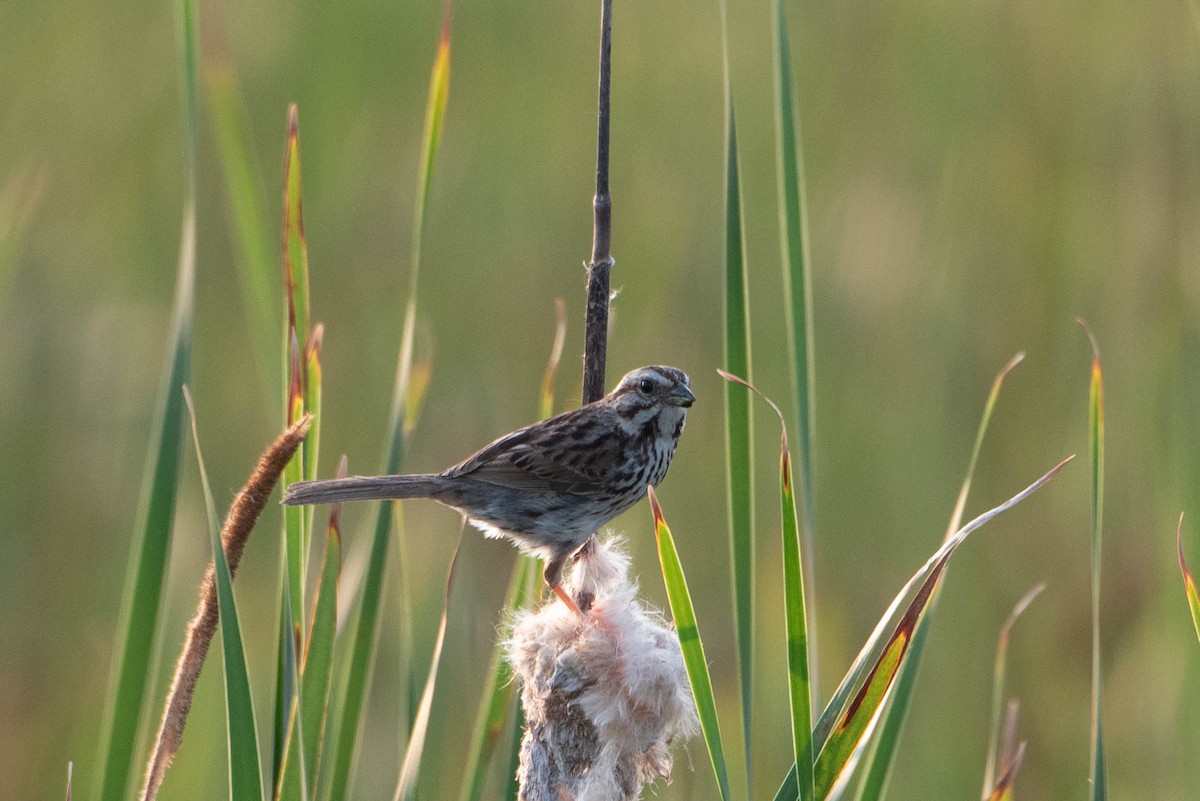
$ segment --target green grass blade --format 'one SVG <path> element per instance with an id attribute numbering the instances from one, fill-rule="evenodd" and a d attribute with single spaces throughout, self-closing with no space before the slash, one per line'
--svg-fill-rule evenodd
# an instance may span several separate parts
<path id="1" fill-rule="evenodd" d="M 498 645 L 493 652 L 483 684 L 484 689 L 471 736 L 460 801 L 479 801 L 485 788 L 490 762 L 499 745 L 513 708 L 516 688 L 507 662 L 503 657 L 502 649 Z M 507 611 L 521 608 L 534 598 L 532 579 L 537 579 L 539 563 L 535 558 L 522 556 L 518 560 L 511 577 L 503 608 Z"/>
<path id="2" fill-rule="evenodd" d="M 297 107 L 293 104 L 289 108 L 284 170 L 283 260 L 287 317 L 285 323 L 284 342 L 287 386 L 285 396 L 285 420 L 289 425 L 302 414 L 308 401 L 307 360 L 309 353 L 309 290 L 307 246 L 303 226 L 301 179 Z M 308 560 L 308 529 L 313 509 L 303 507 L 285 507 L 285 535 L 291 615 L 302 648 L 305 591 L 304 570 Z M 299 457 L 284 474 L 285 486 L 310 476 L 312 462 L 307 439 Z"/>
<path id="3" fill-rule="evenodd" d="M 309 636 L 302 664 L 302 693 L 301 718 L 305 723 L 304 753 L 309 795 L 315 796 L 319 781 L 319 773 L 329 708 L 337 614 L 337 586 L 341 568 L 340 503 L 331 508 L 326 534 L 325 546 Z M 337 472 L 338 478 L 347 475 L 346 459 L 343 455 Z"/>
<path id="4" fill-rule="evenodd" d="M 462 531 L 460 531 L 459 542 L 452 556 L 445 585 L 443 609 L 431 657 L 429 670 L 403 759 L 393 801 L 411 801 L 415 795 L 417 780 L 427 734 L 433 699 L 447 627 L 450 601 L 454 580 L 455 570 L 462 543 Z M 462 526 L 465 531 L 466 521 L 464 516 Z"/>
<path id="5" fill-rule="evenodd" d="M 184 424 L 181 388 L 188 380 L 191 359 L 196 247 L 196 33 L 195 10 L 192 0 L 179 0 L 180 48 L 185 103 L 184 152 L 186 179 L 177 274 L 166 362 L 161 380 L 133 540 L 129 549 L 132 557 L 121 619 L 120 643 L 114 655 L 113 687 L 108 696 L 99 795 L 101 801 L 124 801 L 145 698 L 173 522 Z"/>
<path id="6" fill-rule="evenodd" d="M 418 186 L 418 199 L 414 213 L 412 269 L 386 440 L 385 473 L 399 473 L 402 458 L 406 399 L 409 395 L 412 361 L 421 234 L 448 97 L 450 58 L 449 6 L 447 6 L 431 77 Z M 330 795 L 331 801 L 343 801 L 347 796 L 350 774 L 355 754 L 359 726 L 377 639 L 379 614 L 390 529 L 390 503 L 380 503 L 363 585 L 359 613 L 353 640 L 353 648 L 333 762 Z"/>
<path id="7" fill-rule="evenodd" d="M 220 533 L 220 523 L 214 504 L 201 450 L 194 409 L 189 396 L 185 396 L 191 423 L 191 431 L 204 495 L 214 557 L 214 569 L 223 651 L 228 734 L 228 751 L 230 794 L 231 801 L 262 801 L 263 796 L 257 739 L 257 730 L 244 651 L 230 571 Z"/>
<path id="8" fill-rule="evenodd" d="M 753 716 L 753 684 L 754 542 L 751 411 L 747 392 L 728 384 L 725 391 L 726 449 L 726 482 L 735 622 L 745 751 L 749 761 Z M 726 162 L 725 310 L 725 366 L 733 374 L 749 377 L 750 343 L 746 264 L 742 239 L 741 196 L 738 165 L 736 125 L 731 99 L 726 104 L 727 139 Z"/>
<path id="9" fill-rule="evenodd" d="M 810 695 L 808 635 L 805 614 L 805 595 L 802 557 L 791 472 L 791 461 L 785 431 L 781 445 L 781 506 L 784 565 L 785 602 L 788 651 L 790 703 L 792 715 L 794 758 L 798 767 L 798 789 L 801 800 L 815 798 L 814 791 L 811 699 Z"/>
<path id="10" fill-rule="evenodd" d="M 1182 529 L 1183 515 L 1181 514 L 1177 530 L 1177 544 L 1178 558 L 1183 577 L 1185 588 L 1185 592 L 1198 638 L 1200 638 L 1200 596 L 1197 592 L 1197 587 L 1194 578 L 1187 565 L 1182 544 Z"/>
<path id="11" fill-rule="evenodd" d="M 304 616 L 305 578 L 313 510 L 309 507 L 283 507 L 283 544 L 285 585 L 282 594 L 280 634 L 277 674 L 279 680 L 274 717 L 276 733 L 273 752 L 273 772 L 274 794 L 285 801 L 297 800 L 303 793 L 300 761 L 302 722 L 295 719 L 300 709 L 301 686 L 298 656 L 304 649 Z M 293 103 L 289 108 L 283 174 L 284 187 L 282 252 L 286 311 L 284 345 L 286 382 L 284 416 L 289 425 L 305 413 L 309 395 L 310 360 L 318 359 L 315 349 L 310 351 L 308 327 L 309 312 L 307 247 L 304 235 L 297 107 Z M 307 438 L 297 458 L 292 460 L 284 471 L 283 482 L 285 486 L 312 476 L 305 471 L 316 468 L 310 461 Z M 319 360 L 314 369 L 319 380 Z"/>
<path id="12" fill-rule="evenodd" d="M 938 580 L 954 552 L 970 534 L 1000 514 L 1018 504 L 1043 486 L 1075 457 L 1068 457 L 1023 490 L 998 506 L 978 516 L 961 528 L 935 552 L 909 580 L 893 600 L 875 629 L 892 631 L 882 648 L 874 646 L 875 632 L 860 652 L 818 721 L 814 731 L 814 750 L 818 750 L 816 773 L 817 798 L 822 798 L 841 779 L 863 736 L 869 730 L 912 640 L 913 632 Z M 779 801 L 796 798 L 796 777 L 794 764 L 775 797 Z M 911 598 L 903 613 L 898 613 L 905 599 Z"/>
<path id="13" fill-rule="evenodd" d="M 218 10 L 214 4 L 208 19 L 210 34 L 205 48 L 203 71 L 221 170 L 223 174 L 227 209 L 237 255 L 235 261 L 257 372 L 263 383 L 264 397 L 274 400 L 280 380 L 278 360 L 275 355 L 280 324 L 277 305 L 275 243 L 268 233 L 262 184 L 249 153 L 249 126 L 236 72 L 225 44 Z"/>
<path id="14" fill-rule="evenodd" d="M 857 801 L 876 801 L 885 795 L 919 668 L 928 631 L 935 617 L 941 586 L 935 587 L 928 611 L 918 622 L 908 654 L 882 716 L 877 735 L 863 760 L 863 779 L 858 788 Z M 950 539 L 960 526 L 984 439 L 1004 380 L 1012 369 L 1024 359 L 1024 353 L 1017 353 L 995 376 L 983 410 L 963 481 L 943 541 Z"/>
<path id="15" fill-rule="evenodd" d="M 653 488 L 647 487 L 653 515 L 658 552 L 672 616 L 679 638 L 683 657 L 696 704 L 703 733 L 723 801 L 729 801 L 731 795 L 724 751 L 710 675 L 687 583 L 673 538 L 664 518 Z"/>
<path id="16" fill-rule="evenodd" d="M 310 314 L 309 301 L 309 277 L 307 247 L 303 224 L 302 197 L 297 105 L 293 103 L 288 108 L 288 127 L 284 165 L 284 178 L 283 257 L 288 308 L 288 317 L 285 323 L 285 348 L 293 330 L 301 343 L 306 342 L 309 329 Z"/>
<path id="17" fill-rule="evenodd" d="M 301 780 L 302 767 L 301 743 L 303 730 L 299 712 L 299 703 L 301 688 L 299 669 L 298 638 L 294 636 L 283 636 L 281 640 L 280 669 L 285 677 L 281 685 L 284 691 L 276 696 L 276 702 L 282 705 L 276 710 L 276 721 L 281 730 L 280 738 L 275 745 L 275 757 L 278 761 L 273 777 L 274 785 L 272 797 L 280 801 L 304 801 L 305 789 Z M 300 625 L 291 618 L 288 590 L 285 584 L 280 627 L 281 632 L 295 631 Z"/>
<path id="18" fill-rule="evenodd" d="M 283 578 L 281 591 L 279 648 L 277 662 L 277 688 L 273 718 L 275 730 L 272 761 L 272 795 L 288 800 L 297 798 L 299 791 L 294 741 L 297 723 L 294 718 L 300 696 L 298 655 L 303 647 L 303 573 L 304 513 L 301 507 L 284 506 L 283 511 Z M 289 425 L 304 414 L 299 347 L 294 335 L 290 341 L 289 389 L 286 416 Z M 284 487 L 303 479 L 302 444 L 300 454 L 288 463 L 282 477 Z"/>
<path id="19" fill-rule="evenodd" d="M 814 799 L 814 793 L 811 697 L 810 692 L 808 635 L 805 602 L 804 569 L 798 524 L 786 423 L 782 412 L 773 401 L 748 382 L 719 369 L 719 374 L 728 381 L 739 384 L 756 393 L 775 411 L 781 427 L 780 487 L 785 616 L 789 673 L 789 695 L 791 714 L 794 765 L 798 766 L 796 790 L 801 799 Z"/>
<path id="20" fill-rule="evenodd" d="M 1092 358 L 1089 388 L 1089 448 L 1091 459 L 1091 540 L 1092 594 L 1092 716 L 1090 773 L 1091 781 L 1091 798 L 1100 801 L 1107 797 L 1107 774 L 1104 747 L 1100 637 L 1100 596 L 1104 466 L 1104 425 L 1102 368 L 1098 343 L 1089 327 L 1081 320 L 1092 346 Z"/>
<path id="21" fill-rule="evenodd" d="M 991 729 L 985 769 L 984 786 L 984 797 L 988 797 L 996 785 L 995 772 L 998 764 L 1003 769 L 1000 752 L 1004 722 L 1004 691 L 1008 644 L 1011 630 L 1016 621 L 1032 602 L 1045 588 L 1045 583 L 1040 583 L 1028 592 L 1016 605 L 1003 625 L 1000 632 L 994 664 L 992 702 Z"/>
<path id="22" fill-rule="evenodd" d="M 783 0 L 775 0 L 775 78 L 777 164 L 784 301 L 791 374 L 797 411 L 797 463 L 804 521 L 804 543 L 809 559 L 805 565 L 809 599 L 815 597 L 813 565 L 815 538 L 813 462 L 814 395 L 815 391 L 813 350 L 814 344 L 810 261 L 807 248 L 808 231 L 804 181 L 803 149 L 797 120 L 798 112 L 792 81 L 792 65 Z M 818 671 L 817 628 L 814 614 L 809 624 L 808 639 L 814 698 L 820 698 L 816 683 Z"/>

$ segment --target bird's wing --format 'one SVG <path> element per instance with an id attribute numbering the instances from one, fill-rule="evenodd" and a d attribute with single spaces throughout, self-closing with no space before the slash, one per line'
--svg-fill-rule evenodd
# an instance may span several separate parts
<path id="1" fill-rule="evenodd" d="M 604 461 L 595 459 L 595 451 L 605 446 L 599 444 L 592 449 L 562 447 L 563 439 L 570 436 L 569 425 L 565 425 L 557 418 L 551 418 L 511 433 L 497 440 L 442 474 L 447 477 L 469 476 L 473 479 L 511 488 L 533 492 L 549 492 L 591 495 L 602 491 L 602 479 L 597 470 L 588 468 Z"/>

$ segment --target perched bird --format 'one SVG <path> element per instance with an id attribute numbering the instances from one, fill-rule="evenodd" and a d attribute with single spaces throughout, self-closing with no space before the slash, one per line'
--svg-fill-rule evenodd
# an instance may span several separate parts
<path id="1" fill-rule="evenodd" d="M 582 615 L 577 605 L 559 583 L 565 563 L 597 529 L 634 505 L 645 494 L 647 485 L 657 486 L 665 477 L 684 426 L 686 411 L 695 400 L 687 374 L 670 366 L 646 366 L 626 374 L 611 393 L 594 402 L 522 428 L 500 438 L 458 464 L 438 474 L 413 474 L 298 482 L 287 487 L 283 503 L 293 505 L 355 500 L 430 498 L 458 511 L 490 537 L 508 537 L 522 550 L 545 560 L 544 580 L 569 608 Z"/>

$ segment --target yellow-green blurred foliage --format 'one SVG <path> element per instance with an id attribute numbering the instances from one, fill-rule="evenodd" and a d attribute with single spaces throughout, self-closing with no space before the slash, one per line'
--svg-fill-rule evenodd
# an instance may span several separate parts
<path id="1" fill-rule="evenodd" d="M 806 158 L 817 341 L 817 592 L 823 692 L 829 692 L 892 595 L 940 540 L 992 375 L 1018 349 L 1029 354 L 1006 385 L 983 455 L 968 515 L 1009 496 L 1070 452 L 1085 454 L 1089 346 L 1073 318 L 1083 315 L 1098 334 L 1105 362 L 1109 459 L 1102 620 L 1111 787 L 1115 797 L 1184 799 L 1200 784 L 1200 660 L 1172 551 L 1176 515 L 1200 521 L 1197 405 L 1200 379 L 1200 32 L 1193 2 L 816 2 L 789 4 Z M 102 709 L 169 311 L 183 187 L 181 119 L 172 3 L 6 2 L 0 14 L 0 157 L 1 207 L 0 333 L 0 798 L 55 798 L 73 759 L 78 797 L 95 784 Z M 424 241 L 417 351 L 434 359 L 432 386 L 405 465 L 439 470 L 496 436 L 532 420 L 559 295 L 572 313 L 559 390 L 562 405 L 577 404 L 594 159 L 596 3 L 459 0 L 454 9 L 451 98 Z M 287 102 L 299 103 L 314 319 L 326 323 L 322 474 L 346 451 L 352 473 L 378 469 L 401 321 L 424 100 L 441 8 L 428 3 L 259 3 L 202 3 L 204 50 L 220 15 L 241 83 L 274 238 Z M 688 370 L 699 398 L 661 498 L 688 570 L 731 745 L 738 742 L 721 446 L 722 93 L 716 0 L 616 4 L 613 88 L 614 287 L 619 287 L 609 351 L 609 383 L 630 367 L 664 361 Z M 1088 465 L 1079 459 L 1045 490 L 967 543 L 950 571 L 896 769 L 893 798 L 963 798 L 979 792 L 995 635 L 1013 603 L 1038 580 L 1049 586 L 1014 630 L 1009 675 L 1028 749 L 1016 790 L 1023 798 L 1081 798 L 1087 789 L 1089 704 Z M 279 399 L 265 398 L 250 349 L 211 118 L 202 102 L 194 392 L 217 502 L 225 506 L 280 423 Z M 789 407 L 777 230 L 769 3 L 732 0 L 732 74 L 743 152 L 756 383 Z M 423 678 L 458 520 L 439 506 L 414 504 L 407 511 L 409 565 L 392 569 L 356 797 L 390 794 L 398 766 L 401 649 L 395 609 L 405 593 L 414 607 L 418 681 Z M 513 551 L 472 534 L 465 543 L 421 787 L 425 799 L 453 798 Z M 758 414 L 760 560 L 755 795 L 773 792 L 788 759 L 773 420 Z M 237 581 L 259 715 L 268 718 L 274 662 L 278 513 L 269 509 Z M 211 798 L 225 792 L 221 678 L 210 664 L 164 798 Z M 180 640 L 209 550 L 195 470 L 188 454 L 166 602 L 159 685 Z M 647 508 L 620 518 L 648 597 L 664 604 Z M 698 739 L 661 798 L 712 798 L 716 790 Z M 345 514 L 348 587 L 366 546 L 372 512 L 356 507 Z M 1200 554 L 1198 526 L 1185 523 L 1185 539 Z"/>

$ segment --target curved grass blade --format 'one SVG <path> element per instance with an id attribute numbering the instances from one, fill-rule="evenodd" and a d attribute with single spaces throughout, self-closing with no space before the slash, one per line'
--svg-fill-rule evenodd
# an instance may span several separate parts
<path id="1" fill-rule="evenodd" d="M 992 701 L 991 732 L 985 769 L 983 797 L 987 798 L 996 785 L 995 772 L 997 764 L 1003 764 L 999 754 L 1002 738 L 1004 707 L 1004 690 L 1008 643 L 1011 630 L 1017 619 L 1040 593 L 1045 589 L 1045 583 L 1039 583 L 1020 599 L 1003 625 L 999 634 L 994 666 Z"/>
<path id="2" fill-rule="evenodd" d="M 816 724 L 814 732 L 814 749 L 819 751 L 816 770 L 817 798 L 822 798 L 839 778 L 877 713 L 912 638 L 913 631 L 934 587 L 954 552 L 970 534 L 1000 514 L 1016 505 L 1043 486 L 1072 460 L 1073 456 L 1064 460 L 1018 494 L 967 523 L 939 548 L 909 580 L 894 599 L 876 627 L 876 631 L 890 629 L 892 633 L 882 648 L 873 647 L 874 632 L 858 655 Z M 794 764 L 775 797 L 776 801 L 796 798 L 796 768 Z M 898 617 L 900 605 L 911 596 L 912 600 Z"/>
<path id="3" fill-rule="evenodd" d="M 1182 545 L 1182 529 L 1183 515 L 1181 514 L 1177 530 L 1177 544 L 1178 558 L 1185 585 L 1185 592 L 1198 638 L 1200 638 L 1200 596 L 1197 592 L 1197 588 L 1194 578 L 1187 565 Z"/>
<path id="4" fill-rule="evenodd" d="M 731 797 L 728 774 L 711 680 L 687 583 L 673 538 L 665 519 L 653 488 L 648 486 L 647 491 L 653 514 L 658 553 L 673 619 L 678 635 L 685 665 L 696 703 L 702 729 L 722 799 L 728 801 Z"/>
<path id="5" fill-rule="evenodd" d="M 870 749 L 863 759 L 863 779 L 859 786 L 856 798 L 860 801 L 876 801 L 885 795 L 919 668 L 928 631 L 935 616 L 940 592 L 939 586 L 934 591 L 929 610 L 919 621 L 909 652 L 881 718 L 877 737 L 873 738 Z M 1004 380 L 1011 370 L 1024 359 L 1024 353 L 1018 353 L 1003 366 L 994 379 L 983 410 L 963 481 L 943 540 L 951 538 L 960 525 L 984 439 Z"/>
<path id="6" fill-rule="evenodd" d="M 1089 388 L 1089 433 L 1091 464 L 1091 512 L 1092 612 L 1092 719 L 1090 773 L 1092 800 L 1101 801 L 1107 797 L 1107 775 L 1104 745 L 1100 640 L 1100 595 L 1104 465 L 1104 434 L 1103 381 L 1099 347 L 1095 336 L 1083 320 L 1079 320 L 1092 345 L 1092 358 Z"/>
<path id="7" fill-rule="evenodd" d="M 485 687 L 471 737 L 460 801 L 477 801 L 482 795 L 487 776 L 487 769 L 515 706 L 515 686 L 499 641 L 494 647 L 483 687 Z M 539 393 L 539 417 L 544 419 L 552 415 L 554 406 L 554 382 L 564 347 L 567 323 L 565 303 L 561 298 L 555 298 L 556 322 L 553 342 Z M 514 567 L 503 605 L 504 614 L 522 607 L 533 598 L 538 566 L 537 559 L 521 556 Z M 515 737 L 516 729 L 510 727 L 509 736 Z"/>
<path id="8" fill-rule="evenodd" d="M 419 770 L 426 738 L 440 661 L 444 644 L 448 619 L 450 599 L 454 581 L 455 570 L 462 543 L 462 537 L 466 524 L 466 517 L 463 517 L 458 544 L 452 556 L 445 585 L 443 610 L 431 657 L 429 670 L 419 706 L 413 723 L 411 736 L 406 747 L 393 801 L 410 801 L 414 798 Z"/>
<path id="9" fill-rule="evenodd" d="M 418 187 L 418 199 L 414 212 L 412 269 L 389 421 L 384 473 L 400 472 L 404 437 L 405 408 L 411 373 L 421 235 L 434 169 L 434 160 L 441 135 L 448 98 L 450 57 L 449 4 L 447 5 L 431 75 Z M 350 773 L 355 753 L 361 715 L 378 633 L 378 619 L 390 532 L 390 503 L 380 503 L 365 577 L 363 582 L 359 616 L 354 633 L 352 653 L 341 722 L 334 754 L 330 792 L 330 801 L 343 801 L 347 796 Z"/>
<path id="10" fill-rule="evenodd" d="M 184 156 L 186 179 L 177 274 L 166 360 L 161 380 L 133 540 L 130 547 L 131 558 L 122 608 L 120 644 L 114 653 L 113 680 L 106 707 L 99 798 L 103 801 L 126 801 L 132 754 L 136 746 L 147 684 L 172 531 L 184 424 L 181 388 L 188 380 L 191 359 L 196 240 L 196 38 L 195 9 L 192 0 L 179 0 L 180 48 L 185 105 Z"/>
<path id="11" fill-rule="evenodd" d="M 797 122 L 797 105 L 791 77 L 793 68 L 789 45 L 783 0 L 774 0 L 775 55 L 776 137 L 784 301 L 791 374 L 795 395 L 797 417 L 799 482 L 804 518 L 804 543 L 808 556 L 805 579 L 810 599 L 815 598 L 814 570 L 815 536 L 813 473 L 814 396 L 815 392 L 813 318 L 810 261 L 808 251 L 808 225 L 804 181 L 803 148 Z M 815 610 L 807 627 L 813 698 L 819 700 L 817 630 Z"/>
<path id="12" fill-rule="evenodd" d="M 741 385 L 756 393 L 775 411 L 781 426 L 781 447 L 780 470 L 782 541 L 785 612 L 789 674 L 789 694 L 791 714 L 794 764 L 798 766 L 797 777 L 797 792 L 800 799 L 814 799 L 812 716 L 809 676 L 810 672 L 803 561 L 798 527 L 786 422 L 781 410 L 773 401 L 748 382 L 719 369 L 719 374 L 727 380 Z"/>
<path id="13" fill-rule="evenodd" d="M 225 41 L 218 9 L 214 3 L 206 18 L 206 44 L 203 62 L 203 71 L 215 139 L 224 180 L 227 208 L 238 256 L 235 261 L 258 374 L 263 382 L 264 397 L 274 400 L 280 380 L 276 352 L 279 327 L 274 254 L 274 245 L 267 233 L 265 202 L 260 178 L 249 155 L 249 126 L 236 72 Z"/>
<path id="14" fill-rule="evenodd" d="M 214 557 L 215 574 L 223 649 L 228 735 L 230 801 L 262 801 L 263 796 L 255 720 L 243 644 L 229 566 L 221 539 L 220 526 L 202 456 L 195 415 L 190 396 L 185 396 L 191 423 L 191 431 L 204 495 Z"/>

